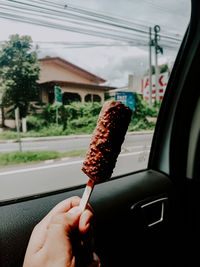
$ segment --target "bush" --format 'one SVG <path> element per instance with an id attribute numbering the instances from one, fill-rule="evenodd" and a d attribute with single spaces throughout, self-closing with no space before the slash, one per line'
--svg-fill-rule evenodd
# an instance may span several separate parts
<path id="1" fill-rule="evenodd" d="M 79 128 L 86 127 L 87 129 L 87 133 L 90 132 L 90 128 L 95 126 L 96 125 L 97 117 L 98 116 L 101 109 L 102 105 L 101 103 L 87 103 L 73 102 L 69 105 L 56 107 L 55 105 L 46 105 L 40 117 L 46 127 L 56 122 L 56 108 L 58 108 L 58 123 L 63 125 L 62 131 L 66 132 L 66 128 L 68 131 L 69 129 L 74 133 L 76 129 L 81 129 Z M 30 129 L 34 129 L 34 125 L 33 123 L 33 128 Z M 52 126 L 51 128 L 51 133 L 52 131 Z"/>
<path id="2" fill-rule="evenodd" d="M 154 129 L 155 125 L 156 124 L 152 122 L 148 122 L 147 117 L 157 117 L 158 115 L 159 110 L 160 106 L 160 103 L 156 103 L 152 106 L 150 106 L 147 102 L 143 100 L 141 96 L 137 94 L 135 94 L 136 104 L 129 127 L 129 129 L 130 131 L 139 130 Z"/>
<path id="3" fill-rule="evenodd" d="M 57 106 L 48 104 L 46 105 L 45 105 L 41 114 L 40 113 L 40 117 L 45 123 L 45 125 L 49 125 L 51 123 L 55 123 L 56 121 L 56 107 Z"/>
<path id="4" fill-rule="evenodd" d="M 66 105 L 65 108 L 67 110 L 67 114 L 69 119 L 77 119 L 81 117 L 90 117 L 98 115 L 101 109 L 102 105 L 101 103 L 87 103 L 73 102 L 69 105 Z"/>
<path id="5" fill-rule="evenodd" d="M 136 104 L 134 113 L 134 117 L 136 117 L 138 119 L 143 119 L 149 116 L 150 117 L 157 117 L 158 115 L 159 109 L 159 105 L 155 104 L 151 107 L 147 102 L 143 100 L 141 96 L 137 94 L 135 94 Z"/>
<path id="6" fill-rule="evenodd" d="M 98 118 L 98 114 L 97 116 L 89 117 L 91 118 L 86 117 L 82 117 L 78 119 L 74 120 L 72 120 L 69 124 L 70 129 L 71 127 L 71 132 L 76 133 L 86 133 L 88 134 L 92 133 L 96 125 L 97 120 Z"/>
<path id="7" fill-rule="evenodd" d="M 36 116 L 31 115 L 27 116 L 27 129 L 30 130 L 39 130 L 43 128 L 45 124 L 45 120 L 44 120 L 37 116 Z"/>
<path id="8" fill-rule="evenodd" d="M 21 137 L 57 136 L 61 135 L 78 134 L 91 134 L 95 128 L 96 124 L 102 105 L 101 103 L 86 103 L 74 102 L 69 105 L 63 106 L 58 107 L 58 126 L 56 123 L 56 105 L 46 105 L 42 113 L 40 114 L 29 116 L 27 118 L 27 123 L 28 133 L 21 133 Z M 139 95 L 135 94 L 136 102 L 136 106 L 132 116 L 128 131 L 134 131 L 154 129 L 155 125 L 155 122 L 150 122 L 147 117 L 157 117 L 160 107 L 160 103 L 155 103 L 152 107 L 147 104 Z M 4 131 L 0 136 L 1 139 L 16 139 L 17 137 L 16 131 Z"/>

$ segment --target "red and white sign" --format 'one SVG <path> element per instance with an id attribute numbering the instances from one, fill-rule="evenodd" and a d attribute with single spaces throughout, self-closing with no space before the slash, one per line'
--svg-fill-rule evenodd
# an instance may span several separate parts
<path id="1" fill-rule="evenodd" d="M 167 72 L 159 74 L 158 83 L 158 94 L 159 100 L 162 100 L 164 96 L 165 91 L 168 81 L 168 76 L 169 76 Z M 149 101 L 150 92 L 149 81 L 149 76 L 145 76 L 141 81 L 141 92 L 139 92 L 143 95 L 143 99 L 146 99 L 144 100 Z M 155 86 L 156 88 L 155 81 L 155 75 L 152 75 L 152 102 L 155 102 L 156 98 L 156 93 Z"/>

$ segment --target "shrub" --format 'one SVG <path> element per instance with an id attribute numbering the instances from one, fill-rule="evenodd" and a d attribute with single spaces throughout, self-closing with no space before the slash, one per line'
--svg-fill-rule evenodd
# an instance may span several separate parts
<path id="1" fill-rule="evenodd" d="M 46 105 L 45 105 L 41 114 L 40 113 L 40 118 L 44 120 L 46 126 L 47 125 L 50 123 L 55 123 L 56 121 L 56 107 L 57 106 L 48 104 Z"/>
<path id="2" fill-rule="evenodd" d="M 27 126 L 28 130 L 39 130 L 43 128 L 45 124 L 45 121 L 38 116 L 29 115 L 28 117 L 27 115 Z"/>
<path id="3" fill-rule="evenodd" d="M 21 133 L 21 137 L 28 137 L 51 136 L 55 136 L 73 134 L 91 134 L 95 128 L 96 124 L 102 105 L 101 103 L 86 103 L 74 102 L 69 105 L 63 106 L 58 107 L 58 126 L 56 123 L 56 105 L 45 105 L 43 112 L 40 114 L 35 115 L 31 115 L 27 117 L 27 123 L 28 133 Z M 157 117 L 160 107 L 160 103 L 155 103 L 152 107 L 147 104 L 139 95 L 135 94 L 136 101 L 136 105 L 135 110 L 133 113 L 129 127 L 129 131 L 134 131 L 152 129 L 155 127 L 155 122 L 150 122 L 147 117 Z M 0 134 L 0 139 L 16 139 L 17 137 L 16 131 L 6 131 Z"/>
<path id="4" fill-rule="evenodd" d="M 81 117 L 78 119 L 74 120 L 73 119 L 70 123 L 71 128 L 75 128 L 73 129 L 79 128 L 86 127 L 86 126 L 92 129 L 94 129 L 95 125 L 96 127 L 96 121 L 97 123 L 98 116 L 93 116 L 95 117 L 89 117 L 91 118 L 85 117 Z"/>
<path id="5" fill-rule="evenodd" d="M 43 111 L 40 116 L 41 120 L 42 119 L 45 126 L 49 126 L 48 125 L 56 122 L 56 108 L 58 108 L 58 123 L 63 125 L 63 130 L 64 130 L 69 127 L 74 127 L 79 128 L 83 126 L 85 126 L 91 122 L 95 121 L 96 124 L 96 117 L 99 113 L 101 109 L 102 105 L 101 103 L 87 103 L 73 102 L 69 105 L 57 107 L 54 105 L 47 105 L 45 106 Z"/>

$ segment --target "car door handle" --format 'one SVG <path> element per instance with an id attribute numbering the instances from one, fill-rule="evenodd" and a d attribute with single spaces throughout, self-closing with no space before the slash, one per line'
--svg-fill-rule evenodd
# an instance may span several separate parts
<path id="1" fill-rule="evenodd" d="M 165 217 L 165 212 L 166 206 L 168 202 L 168 198 L 166 197 L 162 197 L 164 198 L 159 198 L 143 204 L 141 206 L 141 210 L 143 214 L 146 224 L 149 227 L 151 227 L 158 224 L 163 222 Z"/>

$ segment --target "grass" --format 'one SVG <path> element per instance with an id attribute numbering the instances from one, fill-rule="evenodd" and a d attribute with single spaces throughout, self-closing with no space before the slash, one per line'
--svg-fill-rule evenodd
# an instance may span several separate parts
<path id="1" fill-rule="evenodd" d="M 53 124 L 48 127 L 44 127 L 43 129 L 39 130 L 31 130 L 26 133 L 20 133 L 21 138 L 38 137 L 56 136 L 60 136 L 74 134 L 80 135 L 85 134 L 91 134 L 93 131 L 95 127 L 95 125 L 91 126 L 86 126 L 79 128 L 74 127 L 73 129 L 71 128 L 68 129 L 64 131 L 63 130 L 61 125 L 57 126 L 56 124 Z M 7 140 L 12 139 L 17 140 L 17 133 L 15 129 L 11 130 L 6 130 L 0 133 L 0 140 Z"/>
<path id="2" fill-rule="evenodd" d="M 31 163 L 36 162 L 53 159 L 57 159 L 65 157 L 84 157 L 86 152 L 86 150 L 75 150 L 73 151 L 66 152 L 48 151 L 32 151 L 18 152 L 20 151 L 14 152 L 4 153 L 0 153 L 0 166 L 15 165 L 15 164 L 26 163 Z"/>

